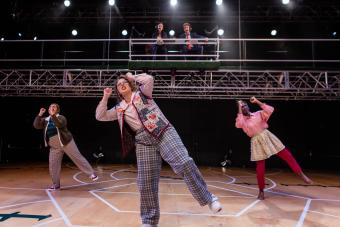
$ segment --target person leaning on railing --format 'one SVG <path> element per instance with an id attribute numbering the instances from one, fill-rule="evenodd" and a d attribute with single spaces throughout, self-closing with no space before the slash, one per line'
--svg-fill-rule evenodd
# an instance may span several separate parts
<path id="1" fill-rule="evenodd" d="M 203 42 L 203 40 L 192 40 L 195 39 L 204 39 L 204 43 L 208 41 L 208 38 L 204 36 L 198 35 L 197 33 L 193 32 L 191 32 L 192 30 L 191 24 L 186 22 L 186 23 L 183 24 L 183 27 L 184 33 L 179 36 L 179 38 L 184 39 L 185 39 L 185 42 L 183 46 L 182 47 L 181 52 L 185 55 L 195 54 L 196 55 L 202 55 L 203 53 L 203 46 L 198 42 Z M 187 59 L 187 57 L 184 58 Z M 198 59 L 200 58 L 195 58 Z"/>
<path id="2" fill-rule="evenodd" d="M 155 38 L 156 40 L 155 44 L 152 45 L 152 50 L 153 60 L 162 59 L 167 60 L 167 56 L 158 57 L 155 55 L 163 54 L 161 55 L 166 55 L 167 53 L 167 47 L 163 39 L 167 39 L 168 38 L 166 32 L 164 32 L 164 25 L 162 22 L 158 22 L 156 26 L 156 31 L 153 33 L 152 38 Z"/>

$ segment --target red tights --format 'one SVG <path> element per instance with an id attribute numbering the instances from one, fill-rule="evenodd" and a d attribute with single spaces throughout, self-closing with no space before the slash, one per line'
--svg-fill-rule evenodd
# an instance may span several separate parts
<path id="1" fill-rule="evenodd" d="M 297 174 L 301 173 L 302 171 L 299 165 L 295 159 L 287 148 L 285 148 L 277 154 L 280 158 L 287 162 L 291 169 Z M 265 185 L 265 176 L 264 178 L 265 172 L 265 160 L 261 160 L 256 162 L 257 166 L 256 165 L 256 170 L 257 176 L 258 186 L 261 191 L 264 189 Z"/>

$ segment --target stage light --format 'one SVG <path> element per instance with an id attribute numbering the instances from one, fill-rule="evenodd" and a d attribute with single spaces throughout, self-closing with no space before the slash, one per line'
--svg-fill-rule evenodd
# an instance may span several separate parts
<path id="1" fill-rule="evenodd" d="M 122 34 L 123 36 L 127 36 L 128 33 L 127 30 L 123 29 L 125 30 L 122 30 Z"/>
<path id="2" fill-rule="evenodd" d="M 71 4 L 70 0 L 65 0 L 64 2 L 64 6 L 67 7 L 69 7 Z"/>
<path id="3" fill-rule="evenodd" d="M 33 40 L 37 40 L 37 36 L 36 35 L 33 39 Z"/>
<path id="4" fill-rule="evenodd" d="M 222 6 L 223 1 L 224 0 L 216 0 L 216 5 L 220 6 L 221 4 Z"/>
<path id="5" fill-rule="evenodd" d="M 217 33 L 220 37 L 221 36 L 224 34 L 224 30 L 222 29 L 218 29 Z"/>
<path id="6" fill-rule="evenodd" d="M 174 36 L 175 35 L 175 31 L 174 30 L 170 30 L 169 33 L 170 36 Z"/>
<path id="7" fill-rule="evenodd" d="M 337 34 L 336 30 L 335 32 L 332 33 L 333 36 L 336 36 Z"/>
<path id="8" fill-rule="evenodd" d="M 4 37 L 3 38 L 2 36 L 1 41 L 4 41 Z"/>
<path id="9" fill-rule="evenodd" d="M 18 35 L 20 37 L 22 37 L 22 33 L 19 32 Z"/>
<path id="10" fill-rule="evenodd" d="M 282 4 L 286 5 L 289 4 L 290 0 L 282 0 Z"/>
<path id="11" fill-rule="evenodd" d="M 108 2 L 110 6 L 116 5 L 115 4 L 115 0 L 109 0 Z"/>
<path id="12" fill-rule="evenodd" d="M 177 0 L 170 0 L 170 5 L 172 6 L 176 6 L 177 4 Z"/>
<path id="13" fill-rule="evenodd" d="M 272 37 L 273 36 L 276 36 L 277 34 L 277 30 L 273 29 L 271 32 Z"/>
<path id="14" fill-rule="evenodd" d="M 73 29 L 72 31 L 72 35 L 75 36 L 77 36 L 78 33 L 76 29 Z"/>

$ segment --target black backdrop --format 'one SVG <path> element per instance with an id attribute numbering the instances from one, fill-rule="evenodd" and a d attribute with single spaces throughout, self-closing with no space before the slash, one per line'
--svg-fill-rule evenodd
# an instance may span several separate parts
<path id="1" fill-rule="evenodd" d="M 0 110 L 1 161 L 10 163 L 40 161 L 48 161 L 48 150 L 44 147 L 42 130 L 35 130 L 32 125 L 34 118 L 41 107 L 47 108 L 51 102 L 58 102 L 61 107 L 61 113 L 68 118 L 68 128 L 72 132 L 80 150 L 91 162 L 95 161 L 93 153 L 103 152 L 104 156 L 100 162 L 107 163 L 135 163 L 135 157 L 133 153 L 123 160 L 120 154 L 120 136 L 117 122 L 100 122 L 95 119 L 95 110 L 100 98 L 19 98 L 1 97 L 0 101 L 1 111 Z M 164 113 L 177 130 L 189 152 L 198 165 L 219 166 L 228 151 L 232 151 L 232 166 L 251 167 L 255 164 L 250 162 L 249 139 L 241 130 L 234 127 L 237 108 L 234 100 L 182 100 L 160 99 L 156 101 Z M 340 169 L 340 139 L 339 135 L 340 121 L 340 103 L 335 101 L 266 101 L 275 107 L 275 111 L 269 122 L 270 130 L 281 139 L 284 144 L 289 148 L 300 163 L 302 167 L 312 169 Z M 286 167 L 286 165 L 275 156 L 268 161 L 268 167 Z M 250 105 L 252 111 L 258 110 L 257 106 Z M 110 108 L 116 102 L 112 99 L 109 104 Z"/>

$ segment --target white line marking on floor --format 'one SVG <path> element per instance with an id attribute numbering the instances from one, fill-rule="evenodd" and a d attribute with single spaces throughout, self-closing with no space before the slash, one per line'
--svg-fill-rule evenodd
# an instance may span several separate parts
<path id="1" fill-rule="evenodd" d="M 203 213 L 197 213 L 179 212 L 160 212 L 161 215 L 172 215 L 189 216 L 200 216 L 217 217 L 235 217 L 235 214 L 221 214 Z M 120 211 L 120 213 L 134 213 L 139 214 L 139 211 L 130 211 L 124 210 L 126 211 Z"/>
<path id="2" fill-rule="evenodd" d="M 79 172 L 73 175 L 73 179 L 79 183 L 83 184 L 87 184 L 87 182 L 84 182 L 78 179 L 77 180 L 77 176 L 81 174 L 83 172 Z"/>
<path id="3" fill-rule="evenodd" d="M 130 184 L 125 184 L 117 185 L 109 187 L 102 188 L 93 190 L 90 190 L 95 192 L 97 191 L 101 191 L 104 190 L 111 189 L 119 187 L 127 186 L 132 185 L 137 183 L 128 183 Z"/>
<path id="4" fill-rule="evenodd" d="M 240 217 L 242 215 L 247 211 L 253 207 L 259 202 L 261 201 L 259 200 L 255 200 L 254 202 L 250 204 L 246 207 L 236 214 L 236 217 Z"/>
<path id="5" fill-rule="evenodd" d="M 114 194 L 129 194 L 138 195 L 141 193 L 137 192 L 122 192 L 108 191 L 92 190 L 95 192 L 105 193 Z M 218 195 L 219 198 L 253 198 L 256 196 L 228 196 Z M 177 196 L 187 196 L 191 197 L 193 195 L 189 194 L 184 194 L 168 193 L 159 193 L 159 195 Z"/>
<path id="6" fill-rule="evenodd" d="M 110 177 L 116 180 L 117 180 L 121 179 L 114 176 L 116 173 L 123 172 L 129 170 L 131 170 L 131 168 L 127 168 L 129 169 L 124 169 L 116 171 L 112 173 L 111 173 Z"/>
<path id="7" fill-rule="evenodd" d="M 208 185 L 208 186 L 220 189 L 225 191 L 229 191 L 240 194 L 245 195 L 252 197 L 253 197 L 255 196 L 247 193 L 246 193 L 230 189 L 220 187 L 212 185 Z"/>
<path id="8" fill-rule="evenodd" d="M 20 188 L 6 187 L 0 187 L 0 189 L 4 189 L 15 190 L 32 190 L 45 191 L 45 189 L 30 188 Z"/>
<path id="9" fill-rule="evenodd" d="M 52 204 L 54 205 L 58 212 L 61 216 L 64 222 L 67 226 L 72 226 L 71 222 L 69 220 L 66 215 L 61 208 L 57 202 L 54 198 L 49 190 L 45 190 L 47 194 L 51 200 Z"/>
<path id="10" fill-rule="evenodd" d="M 302 213 L 296 226 L 297 227 L 301 227 L 303 224 L 307 213 L 310 206 L 312 200 L 310 199 L 308 199 Z"/>
<path id="11" fill-rule="evenodd" d="M 101 197 L 94 192 L 92 191 L 90 191 L 91 194 L 104 203 L 114 210 L 114 211 L 119 212 L 120 212 L 120 210 L 111 204 Z"/>
<path id="12" fill-rule="evenodd" d="M 282 195 L 291 197 L 307 200 L 312 198 L 310 198 L 301 196 L 293 195 L 288 193 L 282 192 L 270 191 L 266 191 L 266 192 L 274 194 Z"/>
<path id="13" fill-rule="evenodd" d="M 40 201 L 35 201 L 23 203 L 14 204 L 0 207 L 0 209 L 8 208 L 18 206 L 30 204 L 32 204 L 46 202 L 50 202 L 50 200 L 38 200 Z"/>
<path id="14" fill-rule="evenodd" d="M 334 215 L 321 212 L 309 210 L 308 212 L 315 213 L 327 216 L 336 218 L 340 219 L 340 216 L 338 216 Z"/>

